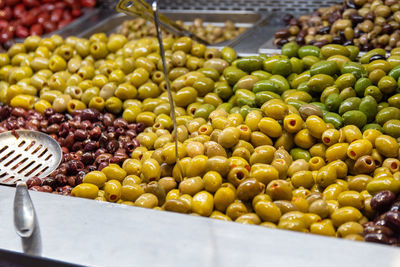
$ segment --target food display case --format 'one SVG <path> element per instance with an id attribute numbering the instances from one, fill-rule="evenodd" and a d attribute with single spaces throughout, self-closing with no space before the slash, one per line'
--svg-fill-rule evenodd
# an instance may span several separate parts
<path id="1" fill-rule="evenodd" d="M 161 56 L 154 21 L 117 12 L 118 0 L 103 0 L 68 25 L 45 35 L 14 39 L 0 55 L 0 133 L 9 132 L 8 140 L 15 138 L 15 144 L 0 140 L 0 266 L 252 266 L 258 264 L 277 266 L 400 266 L 400 63 L 400 2 L 392 0 L 295 1 L 291 0 L 199 0 L 195 1 L 175 0 L 160 1 L 158 12 L 209 41 L 209 45 L 163 30 L 162 40 L 165 53 Z M 54 139 L 53 150 L 44 143 L 26 143 L 20 130 L 39 131 Z M 60 165 L 46 167 L 49 151 L 62 159 Z M 313 13 L 313 23 L 306 25 L 298 17 Z M 302 29 L 307 33 L 307 44 L 295 38 Z M 5 5 L 13 6 L 30 1 L 5 1 Z M 288 25 L 292 27 L 282 39 L 279 32 Z M 337 27 L 344 44 L 333 38 Z M 48 176 L 38 170 L 44 167 L 53 169 Z M 38 160 L 23 158 L 32 146 L 31 155 Z M 14 179 L 25 176 L 15 183 L 4 179 L 10 175 Z M 57 5 L 50 0 L 49 11 Z M 363 43 L 352 42 L 356 35 Z"/>

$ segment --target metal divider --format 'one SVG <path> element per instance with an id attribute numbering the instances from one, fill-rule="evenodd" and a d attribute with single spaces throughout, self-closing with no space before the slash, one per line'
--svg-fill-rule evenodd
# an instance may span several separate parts
<path id="1" fill-rule="evenodd" d="M 276 11 L 291 13 L 302 14 L 311 13 L 321 7 L 325 7 L 341 3 L 344 1 L 332 0 L 161 0 L 159 3 L 160 9 L 179 10 L 238 10 L 270 12 L 278 12 Z M 105 9 L 114 9 L 118 1 L 119 0 L 99 0 L 100 5 Z"/>

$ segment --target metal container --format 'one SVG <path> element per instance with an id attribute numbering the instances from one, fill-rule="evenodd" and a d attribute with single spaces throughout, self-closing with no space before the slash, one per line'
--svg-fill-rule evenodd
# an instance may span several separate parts
<path id="1" fill-rule="evenodd" d="M 227 10 L 241 10 L 261 12 L 278 12 L 299 13 L 306 14 L 311 13 L 316 9 L 324 6 L 328 6 L 342 2 L 344 0 L 164 0 L 159 2 L 160 9 L 171 10 L 207 10 L 208 12 L 212 11 Z M 116 4 L 116 0 L 98 0 L 99 4 L 105 8 L 114 8 Z M 146 0 L 146 2 L 151 3 L 151 0 Z"/>
<path id="2" fill-rule="evenodd" d="M 261 46 L 258 51 L 260 53 L 269 54 L 274 53 L 277 48 L 274 44 L 274 35 L 276 31 L 287 27 L 282 20 L 284 13 L 279 12 L 271 16 L 269 22 L 268 27 L 263 28 L 265 36 L 269 36 L 268 37 L 267 41 L 263 44 Z"/>
<path id="3" fill-rule="evenodd" d="M 254 28 L 262 24 L 266 20 L 266 16 L 256 12 L 246 11 L 205 11 L 185 10 L 181 11 L 167 10 L 160 10 L 160 12 L 173 20 L 180 20 L 188 25 L 192 24 L 194 18 L 198 18 L 202 19 L 204 24 L 210 24 L 214 26 L 224 26 L 224 22 L 228 20 L 233 21 L 236 27 L 243 27 L 247 29 L 235 38 L 234 39 L 214 44 L 212 45 L 219 47 L 228 46 L 233 46 L 242 40 L 252 32 Z M 117 31 L 125 20 L 130 20 L 134 18 L 121 13 L 114 12 L 110 14 L 101 14 L 95 18 L 97 22 L 83 30 L 75 34 L 77 36 L 86 38 L 95 33 L 102 32 L 109 34 L 117 32 Z"/>
<path id="4" fill-rule="evenodd" d="M 268 36 L 268 40 L 259 48 L 258 52 L 267 54 L 274 53 L 274 49 L 278 48 L 274 44 L 274 35 L 276 31 L 284 28 L 288 27 L 282 20 L 283 16 L 288 13 L 298 17 L 305 14 L 311 14 L 318 9 L 322 7 L 326 7 L 342 3 L 341 1 L 327 1 L 315 0 L 297 1 L 289 0 L 279 1 L 269 0 L 272 2 L 280 2 L 281 8 L 279 9 L 274 8 L 271 17 L 269 17 L 269 22 L 267 26 L 263 28 L 264 35 Z"/>

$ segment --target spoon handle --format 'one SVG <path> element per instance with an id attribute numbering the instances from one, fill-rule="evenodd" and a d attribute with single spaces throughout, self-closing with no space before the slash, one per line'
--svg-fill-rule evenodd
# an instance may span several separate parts
<path id="1" fill-rule="evenodd" d="M 184 180 L 182 174 L 183 174 L 179 159 L 178 147 L 177 128 L 175 108 L 175 104 L 172 95 L 169 82 L 167 66 L 165 56 L 165 52 L 162 40 L 162 34 L 160 26 L 160 22 L 158 8 L 158 4 L 157 0 L 153 0 L 152 7 L 153 12 L 154 20 L 157 36 L 158 44 L 159 42 L 160 53 L 167 89 L 171 112 L 171 118 L 173 122 L 174 131 L 175 153 L 176 159 L 176 163 L 179 171 L 180 181 Z"/>
<path id="2" fill-rule="evenodd" d="M 34 209 L 32 201 L 29 194 L 27 186 L 25 182 L 18 182 L 16 186 L 16 190 L 14 200 L 14 208 L 13 206 L 14 214 L 14 224 L 17 234 L 22 237 L 26 238 L 31 236 L 33 232 L 35 225 L 34 226 L 35 218 Z"/>

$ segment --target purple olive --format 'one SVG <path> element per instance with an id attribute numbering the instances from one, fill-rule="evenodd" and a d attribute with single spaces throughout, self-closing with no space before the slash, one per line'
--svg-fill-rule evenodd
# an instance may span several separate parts
<path id="1" fill-rule="evenodd" d="M 83 140 L 87 139 L 88 135 L 88 134 L 85 130 L 79 129 L 77 129 L 74 134 L 74 138 L 79 141 L 83 141 Z"/>
<path id="2" fill-rule="evenodd" d="M 400 213 L 391 211 L 389 211 L 383 214 L 383 219 L 386 223 L 388 227 L 397 232 L 399 232 L 400 230 Z"/>
<path id="3" fill-rule="evenodd" d="M 389 237 L 393 236 L 393 231 L 389 228 L 385 226 L 375 225 L 371 225 L 369 226 L 364 226 L 364 235 L 371 233 L 380 233 L 384 234 L 384 235 Z"/>
<path id="4" fill-rule="evenodd" d="M 365 241 L 370 242 L 385 244 L 388 244 L 389 242 L 389 238 L 385 235 L 382 233 L 369 233 L 364 236 Z"/>
<path id="5" fill-rule="evenodd" d="M 397 201 L 393 203 L 390 209 L 390 211 L 399 212 L 400 212 L 400 201 Z"/>
<path id="6" fill-rule="evenodd" d="M 94 109 L 91 109 L 90 108 L 82 110 L 81 115 L 80 115 L 82 120 L 88 120 L 92 122 L 97 121 L 99 117 L 100 112 Z"/>
<path id="7" fill-rule="evenodd" d="M 371 200 L 371 207 L 375 210 L 379 212 L 383 212 L 389 209 L 391 205 L 394 201 L 396 197 L 394 193 L 388 190 L 384 190 L 376 194 Z"/>

